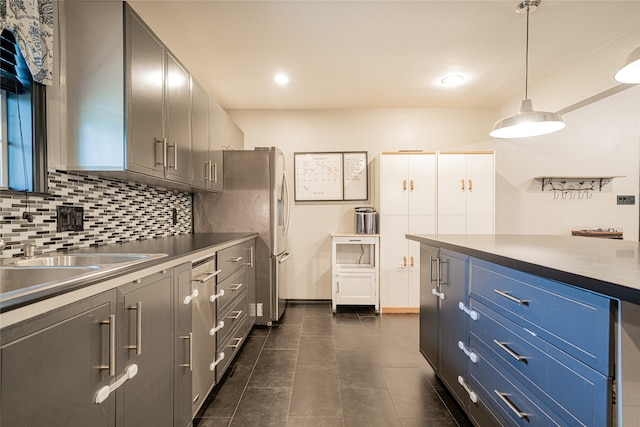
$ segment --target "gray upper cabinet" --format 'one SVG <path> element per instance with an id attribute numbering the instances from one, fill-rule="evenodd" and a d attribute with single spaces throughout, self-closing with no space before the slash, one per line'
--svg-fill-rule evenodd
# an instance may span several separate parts
<path id="1" fill-rule="evenodd" d="M 106 176 L 187 190 L 196 189 L 211 189 L 212 185 L 205 185 L 204 165 L 192 163 L 203 158 L 200 154 L 209 151 L 209 127 L 208 94 L 197 85 L 193 85 L 196 94 L 192 94 L 192 79 L 188 71 L 126 3 L 114 2 L 64 2 L 60 7 L 64 18 L 61 30 L 62 45 L 61 63 L 65 78 L 61 81 L 61 88 L 66 97 L 66 145 L 62 150 L 61 167 L 71 170 L 93 171 Z M 196 155 L 192 153 L 192 143 L 195 147 Z"/>
<path id="2" fill-rule="evenodd" d="M 225 112 L 206 92 L 196 81 L 192 79 L 192 99 L 191 103 L 192 113 L 191 117 L 192 141 L 192 163 L 194 172 L 193 179 L 193 186 L 195 190 L 201 189 L 221 192 L 223 188 L 223 178 L 222 152 L 224 140 L 224 120 Z"/>

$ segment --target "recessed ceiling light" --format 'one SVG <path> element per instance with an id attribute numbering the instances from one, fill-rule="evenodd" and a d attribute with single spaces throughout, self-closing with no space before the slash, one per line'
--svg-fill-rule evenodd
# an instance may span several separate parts
<path id="1" fill-rule="evenodd" d="M 446 76 L 441 79 L 441 83 L 444 85 L 451 86 L 460 84 L 464 80 L 464 76 L 457 74 L 453 75 L 450 75 Z"/>
<path id="2" fill-rule="evenodd" d="M 285 85 L 289 82 L 289 78 L 286 74 L 282 73 L 279 73 L 275 75 L 274 80 L 277 84 L 281 85 Z"/>

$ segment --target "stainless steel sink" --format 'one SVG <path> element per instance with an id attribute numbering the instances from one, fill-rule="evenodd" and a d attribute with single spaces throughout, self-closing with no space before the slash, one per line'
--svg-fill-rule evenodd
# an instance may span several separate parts
<path id="1" fill-rule="evenodd" d="M 100 253 L 96 254 L 83 254 L 61 255 L 45 256 L 27 259 L 21 259 L 17 261 L 13 261 L 10 265 L 19 266 L 46 266 L 50 267 L 85 266 L 97 266 L 127 263 L 135 263 L 148 260 L 153 256 L 149 254 L 143 254 Z"/>
<path id="2" fill-rule="evenodd" d="M 23 267 L 4 266 L 0 268 L 0 293 L 4 300 L 4 294 L 13 291 L 30 288 L 36 285 L 45 285 L 52 282 L 63 282 L 68 279 L 83 275 L 101 269 L 96 266 L 74 267 L 33 267 L 31 266 Z"/>
<path id="3" fill-rule="evenodd" d="M 62 255 L 46 255 L 32 258 L 13 260 L 6 260 L 0 266 L 0 305 L 11 300 L 54 288 L 70 285 L 80 284 L 83 280 L 94 279 L 111 272 L 129 267 L 133 265 L 154 259 L 167 256 L 167 254 L 111 253 L 71 253 Z"/>

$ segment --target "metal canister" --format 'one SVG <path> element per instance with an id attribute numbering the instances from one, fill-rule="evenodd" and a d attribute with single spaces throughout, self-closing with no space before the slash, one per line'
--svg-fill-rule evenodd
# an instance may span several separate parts
<path id="1" fill-rule="evenodd" d="M 355 207 L 355 219 L 356 223 L 355 226 L 356 234 L 377 234 L 377 213 L 374 208 L 370 207 Z"/>

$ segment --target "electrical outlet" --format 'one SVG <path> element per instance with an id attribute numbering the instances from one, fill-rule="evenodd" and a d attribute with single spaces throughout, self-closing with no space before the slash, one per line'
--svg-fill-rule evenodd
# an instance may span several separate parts
<path id="1" fill-rule="evenodd" d="M 58 232 L 67 231 L 84 231 L 83 217 L 84 211 L 83 207 L 67 206 L 56 206 L 57 215 L 56 218 L 57 225 L 56 229 Z"/>
<path id="2" fill-rule="evenodd" d="M 635 196 L 631 195 L 618 195 L 617 198 L 617 205 L 635 205 Z"/>

